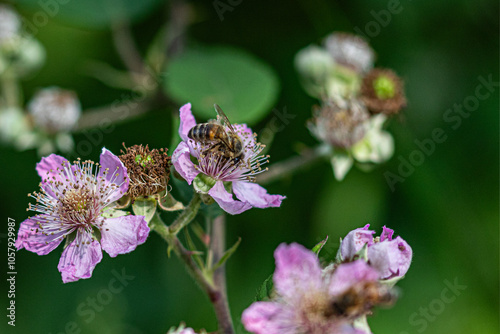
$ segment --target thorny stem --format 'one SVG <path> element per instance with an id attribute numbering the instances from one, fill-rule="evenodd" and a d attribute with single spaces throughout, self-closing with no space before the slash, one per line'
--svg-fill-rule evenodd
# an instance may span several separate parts
<path id="1" fill-rule="evenodd" d="M 256 182 L 260 184 L 264 184 L 272 182 L 276 180 L 284 178 L 299 170 L 304 168 L 329 155 L 330 151 L 328 147 L 323 145 L 321 145 L 313 149 L 306 149 L 299 156 L 295 156 L 283 161 L 275 163 L 269 167 L 269 171 L 261 174 L 256 177 Z"/>
<path id="2" fill-rule="evenodd" d="M 220 326 L 219 331 L 222 334 L 233 334 L 234 332 L 227 296 L 225 269 L 225 264 L 214 270 L 213 277 L 214 284 L 220 293 L 220 298 L 216 301 L 214 301 L 214 308 L 218 309 L 216 312 Z M 223 255 L 225 250 L 225 215 L 220 215 L 213 220 L 211 238 L 210 249 L 213 255 L 213 263 L 217 263 Z"/>

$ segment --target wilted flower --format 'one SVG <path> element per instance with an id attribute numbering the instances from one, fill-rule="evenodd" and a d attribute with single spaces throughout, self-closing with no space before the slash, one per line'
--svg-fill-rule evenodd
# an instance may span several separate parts
<path id="1" fill-rule="evenodd" d="M 391 303 L 392 295 L 389 289 L 378 283 L 378 272 L 361 260 L 341 264 L 332 271 L 324 272 L 320 266 L 318 258 L 313 252 L 297 244 L 286 245 L 282 244 L 275 250 L 276 269 L 273 277 L 274 287 L 278 296 L 269 301 L 256 302 L 243 312 L 242 321 L 247 331 L 259 334 L 342 334 L 346 333 L 363 334 L 368 332 L 357 328 L 353 325 L 355 320 L 366 315 L 375 305 Z"/>
<path id="2" fill-rule="evenodd" d="M 350 68 L 358 72 L 368 72 L 373 66 L 375 55 L 369 44 L 361 37 L 353 34 L 345 33 L 331 33 L 325 40 L 325 47 L 331 55 L 336 63 L 337 63 Z"/>
<path id="3" fill-rule="evenodd" d="M 150 150 L 148 146 L 139 145 L 135 145 L 131 147 L 125 147 L 126 152 L 120 151 L 123 153 L 119 157 L 127 169 L 130 178 L 130 182 L 128 191 L 128 195 L 134 198 L 153 195 L 166 190 L 169 179 L 171 162 L 166 149 L 161 148 L 160 150 L 155 149 Z"/>
<path id="4" fill-rule="evenodd" d="M 406 106 L 406 99 L 404 93 L 402 80 L 391 70 L 385 69 L 372 69 L 363 79 L 360 92 L 363 100 L 370 112 L 375 113 L 393 114 L 397 113 Z"/>
<path id="5" fill-rule="evenodd" d="M 64 283 L 90 277 L 96 265 L 102 258 L 102 249 L 112 257 L 133 251 L 140 244 L 144 243 L 149 233 L 149 228 L 143 216 L 133 216 L 111 210 L 113 202 L 119 199 L 127 192 L 129 181 L 126 169 L 119 159 L 109 151 L 103 148 L 100 158 L 100 164 L 95 164 L 91 161 L 70 163 L 63 157 L 53 154 L 38 163 L 36 169 L 42 180 L 40 186 L 41 192 L 28 195 L 36 199 L 36 204 L 30 204 L 29 210 L 40 212 L 21 223 L 16 244 L 18 250 L 24 248 L 39 255 L 45 255 L 52 251 L 66 238 L 66 242 L 58 267 Z"/>
<path id="6" fill-rule="evenodd" d="M 209 145 L 204 145 L 189 138 L 187 132 L 197 124 L 191 111 L 191 104 L 189 103 L 180 108 L 180 121 L 179 134 L 183 141 L 178 146 L 172 156 L 172 161 L 177 172 L 190 184 L 194 182 L 198 191 L 210 195 L 219 205 L 222 209 L 231 214 L 238 214 L 254 207 L 260 208 L 279 207 L 285 197 L 280 195 L 269 195 L 264 188 L 254 182 L 255 175 L 265 171 L 260 166 L 267 162 L 267 156 L 258 156 L 264 147 L 255 141 L 253 131 L 244 124 L 233 124 L 234 129 L 243 142 L 243 158 L 236 160 L 225 156 L 219 152 L 209 149 Z M 192 162 L 191 157 L 197 159 L 197 164 Z M 237 199 L 232 198 L 234 193 Z"/>
<path id="7" fill-rule="evenodd" d="M 20 32 L 21 24 L 21 20 L 19 16 L 11 7 L 7 5 L 1 4 L 0 7 L 0 48 L 14 39 L 17 38 Z"/>
<path id="8" fill-rule="evenodd" d="M 339 251 L 342 259 L 347 260 L 353 259 L 364 246 L 367 245 L 367 257 L 368 263 L 380 273 L 380 279 L 390 279 L 404 276 L 408 270 L 410 266 L 412 258 L 412 250 L 408 243 L 399 236 L 392 240 L 394 231 L 384 226 L 383 231 L 380 237 L 373 238 L 374 231 L 369 230 L 369 223 L 362 228 L 356 229 L 348 233 L 346 237 L 342 240 L 341 246 Z"/>
<path id="9" fill-rule="evenodd" d="M 369 115 L 361 101 L 354 99 L 325 100 L 320 108 L 316 107 L 313 112 L 313 118 L 308 124 L 311 133 L 321 141 L 337 148 L 348 149 L 363 138 L 367 129 L 367 122 Z"/>
<path id="10" fill-rule="evenodd" d="M 28 110 L 33 119 L 34 124 L 49 133 L 56 133 L 71 130 L 76 124 L 81 114 L 81 107 L 76 95 L 74 92 L 65 90 L 55 87 L 50 87 L 39 91 L 32 99 L 28 106 Z"/>

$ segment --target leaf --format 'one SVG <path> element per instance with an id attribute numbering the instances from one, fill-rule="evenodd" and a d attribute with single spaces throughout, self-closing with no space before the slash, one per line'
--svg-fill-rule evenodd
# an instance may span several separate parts
<path id="1" fill-rule="evenodd" d="M 273 281 L 273 275 L 271 274 L 262 284 L 257 293 L 256 297 L 256 301 L 263 301 L 268 300 L 272 298 L 274 286 Z"/>
<path id="2" fill-rule="evenodd" d="M 135 215 L 141 215 L 145 217 L 145 220 L 149 223 L 153 217 L 156 211 L 157 203 L 155 199 L 151 198 L 143 199 L 145 198 L 137 198 L 132 205 L 132 209 Z"/>
<path id="3" fill-rule="evenodd" d="M 321 241 L 312 248 L 312 251 L 317 255 L 319 255 L 319 253 L 322 249 L 328 240 L 328 236 L 327 235 L 325 239 Z"/>
<path id="4" fill-rule="evenodd" d="M 110 27 L 112 23 L 121 21 L 124 18 L 131 23 L 141 20 L 163 3 L 163 0 L 108 0 L 104 1 L 96 0 L 86 0 L 82 1 L 68 0 L 47 1 L 33 0 L 18 0 L 17 3 L 20 7 L 35 12 L 31 15 L 28 14 L 26 18 L 29 23 L 27 26 L 28 31 L 38 29 L 38 25 L 33 24 L 46 18 L 47 22 L 52 19 L 59 20 L 69 25 L 84 28 L 102 29 Z"/>
<path id="5" fill-rule="evenodd" d="M 238 240 L 232 247 L 227 250 L 226 251 L 217 263 L 212 267 L 212 271 L 214 271 L 216 270 L 224 264 L 237 249 L 239 245 L 241 242 L 241 238 L 238 238 Z"/>
<path id="6" fill-rule="evenodd" d="M 255 123 L 261 119 L 267 114 L 277 97 L 279 85 L 276 75 L 270 67 L 246 52 L 232 48 L 222 47 L 213 47 L 211 48 L 202 48 L 190 49 L 171 62 L 165 74 L 164 88 L 167 93 L 180 104 L 191 102 L 193 111 L 196 115 L 205 119 L 215 118 L 216 114 L 213 104 L 219 104 L 232 123 Z"/>

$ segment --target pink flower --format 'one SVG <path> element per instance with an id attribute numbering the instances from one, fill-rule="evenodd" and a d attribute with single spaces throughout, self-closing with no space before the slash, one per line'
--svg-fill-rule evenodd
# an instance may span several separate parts
<path id="1" fill-rule="evenodd" d="M 188 131 L 197 124 L 191 111 L 191 104 L 189 103 L 180 108 L 180 121 L 179 134 L 183 141 L 177 147 L 172 156 L 172 161 L 177 172 L 190 184 L 200 174 L 208 177 L 208 183 L 212 183 L 207 193 L 218 203 L 221 208 L 230 214 L 239 214 L 253 207 L 260 208 L 279 207 L 285 197 L 280 195 L 271 195 L 267 193 L 266 189 L 253 182 L 255 175 L 263 171 L 261 165 L 267 162 L 267 156 L 258 156 L 264 147 L 256 142 L 252 130 L 244 124 L 232 124 L 243 143 L 244 151 L 243 158 L 237 161 L 212 152 L 200 153 L 206 150 L 208 146 L 188 138 Z M 191 156 L 197 160 L 197 164 L 192 162 Z M 232 188 L 232 193 L 228 191 L 227 187 Z M 232 198 L 234 193 L 237 199 Z"/>
<path id="2" fill-rule="evenodd" d="M 39 255 L 45 255 L 52 251 L 66 238 L 66 243 L 58 267 L 64 283 L 90 277 L 96 265 L 102 258 L 102 248 L 112 257 L 133 251 L 137 245 L 144 243 L 149 233 L 149 228 L 143 216 L 122 215 L 115 218 L 104 218 L 109 205 L 120 198 L 127 192 L 129 181 L 126 168 L 118 158 L 109 151 L 103 148 L 100 158 L 100 164 L 88 161 L 71 164 L 64 158 L 54 154 L 42 159 L 36 168 L 42 180 L 40 187 L 42 192 L 29 195 L 37 200 L 35 205 L 30 204 L 29 210 L 40 212 L 21 223 L 16 244 L 18 250 L 24 248 Z"/>
<path id="3" fill-rule="evenodd" d="M 276 268 L 273 279 L 277 297 L 270 301 L 255 302 L 243 312 L 242 321 L 247 331 L 258 334 L 297 334 L 301 333 L 316 334 L 365 334 L 366 332 L 353 326 L 353 321 L 357 318 L 367 314 L 378 299 L 374 299 L 373 296 L 381 297 L 386 296 L 386 291 L 378 282 L 379 273 L 362 260 L 340 264 L 335 270 L 324 272 L 320 266 L 317 256 L 311 251 L 298 244 L 281 244 L 275 251 Z"/>
<path id="4" fill-rule="evenodd" d="M 342 241 L 340 249 L 341 256 L 343 260 L 349 260 L 353 258 L 356 253 L 362 249 L 365 244 L 368 244 L 367 251 L 368 261 L 370 265 L 379 271 L 381 279 L 390 279 L 396 277 L 401 277 L 405 275 L 410 266 L 412 258 L 412 250 L 408 243 L 400 237 L 392 239 L 394 231 L 384 226 L 383 231 L 380 237 L 373 238 L 374 231 L 368 230 L 370 224 L 366 224 L 363 228 L 359 228 L 349 232 Z"/>

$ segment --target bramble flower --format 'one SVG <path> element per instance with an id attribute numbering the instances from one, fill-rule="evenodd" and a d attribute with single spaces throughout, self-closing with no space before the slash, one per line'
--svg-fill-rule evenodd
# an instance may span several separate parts
<path id="1" fill-rule="evenodd" d="M 375 114 L 379 113 L 390 114 L 396 114 L 403 108 L 406 106 L 406 99 L 404 94 L 403 83 L 401 79 L 391 70 L 387 69 L 373 69 L 363 78 L 360 93 L 364 102 L 371 113 Z"/>
<path id="2" fill-rule="evenodd" d="M 79 102 L 75 93 L 71 91 L 61 89 L 57 87 L 51 87 L 39 90 L 33 98 L 32 98 L 27 107 L 35 125 L 41 128 L 48 133 L 57 133 L 63 131 L 69 131 L 75 126 L 81 114 L 81 107 Z"/>
<path id="3" fill-rule="evenodd" d="M 40 212 L 21 223 L 16 244 L 18 250 L 24 248 L 39 255 L 45 255 L 52 251 L 66 238 L 66 243 L 58 267 L 64 283 L 91 277 L 94 267 L 102 260 L 102 249 L 112 257 L 133 251 L 140 244 L 144 243 L 149 233 L 149 228 L 143 216 L 127 215 L 123 212 L 112 210 L 112 203 L 119 199 L 127 192 L 129 181 L 126 169 L 119 159 L 104 147 L 100 157 L 100 164 L 95 164 L 91 161 L 77 162 L 70 164 L 65 158 L 54 154 L 42 159 L 36 168 L 42 180 L 40 184 L 41 191 L 28 195 L 36 199 L 36 204 L 30 204 L 28 210 Z"/>
<path id="4" fill-rule="evenodd" d="M 168 330 L 167 334 L 196 334 L 194 330 L 191 328 L 187 327 L 186 328 L 184 324 L 182 324 L 177 328 L 173 327 Z"/>
<path id="5" fill-rule="evenodd" d="M 402 278 L 406 273 L 410 266 L 412 258 L 412 250 L 408 243 L 399 236 L 392 240 L 394 231 L 383 226 L 383 231 L 380 237 L 373 238 L 375 231 L 369 230 L 369 223 L 362 228 L 356 229 L 348 233 L 346 237 L 342 240 L 339 251 L 342 260 L 347 261 L 351 260 L 367 245 L 367 262 L 380 273 L 380 279 L 386 280 L 396 278 Z"/>
<path id="6" fill-rule="evenodd" d="M 128 148 L 124 146 L 126 151 L 121 150 L 122 154 L 119 158 L 127 169 L 130 179 L 129 188 L 127 194 L 133 198 L 141 197 L 154 195 L 166 190 L 169 179 L 171 162 L 166 149 L 161 148 L 160 150 L 155 149 L 150 150 L 148 146 L 139 145 L 135 145 Z"/>
<path id="7" fill-rule="evenodd" d="M 210 145 L 204 145 L 189 138 L 187 132 L 197 124 L 191 111 L 191 104 L 189 103 L 180 108 L 180 121 L 179 134 L 183 141 L 177 147 L 172 156 L 172 161 L 177 172 L 190 184 L 194 183 L 195 189 L 199 192 L 210 195 L 219 205 L 222 209 L 231 214 L 239 214 L 253 207 L 260 208 L 279 207 L 285 197 L 280 195 L 271 195 L 267 193 L 266 189 L 255 183 L 255 176 L 265 170 L 261 168 L 262 164 L 267 163 L 267 156 L 258 156 L 264 147 L 255 141 L 253 131 L 244 124 L 232 124 L 238 136 L 243 140 L 243 158 L 238 160 L 229 158 L 220 153 L 213 150 L 208 150 Z M 197 160 L 197 164 L 192 162 L 191 157 Z M 237 199 L 232 198 L 234 193 Z"/>
<path id="8" fill-rule="evenodd" d="M 336 63 L 350 68 L 359 73 L 369 71 L 373 66 L 375 56 L 374 52 L 370 46 L 362 37 L 348 33 L 337 32 L 329 35 L 325 40 L 325 46 L 328 51 Z"/>
<path id="9" fill-rule="evenodd" d="M 246 329 L 252 333 L 261 334 L 363 334 L 370 333 L 366 326 L 362 329 L 355 324 L 357 319 L 364 317 L 375 305 L 388 304 L 392 301 L 392 295 L 389 289 L 378 282 L 379 273 L 362 260 L 340 264 L 333 269 L 325 272 L 320 266 L 319 260 L 313 252 L 297 244 L 282 244 L 275 250 L 276 269 L 273 276 L 274 286 L 277 296 L 269 301 L 255 302 L 243 312 L 242 321 Z"/>

